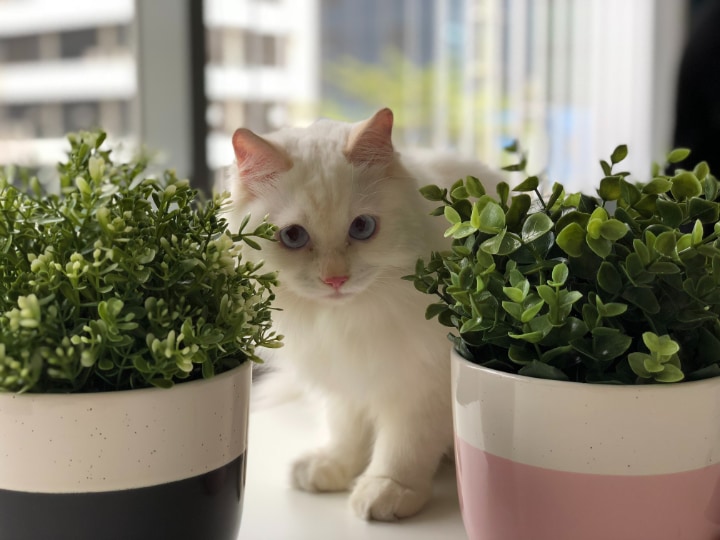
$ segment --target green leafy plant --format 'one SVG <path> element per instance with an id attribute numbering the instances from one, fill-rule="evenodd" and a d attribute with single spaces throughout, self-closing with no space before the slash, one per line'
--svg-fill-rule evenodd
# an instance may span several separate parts
<path id="1" fill-rule="evenodd" d="M 113 163 L 109 150 L 102 149 L 105 133 L 70 134 L 71 149 L 65 162 L 58 164 L 60 194 L 44 193 L 36 178 L 14 185 L 7 174 L 0 173 L 0 392 L 79 392 L 119 390 L 151 386 L 168 387 L 180 381 L 209 377 L 256 358 L 255 347 L 277 347 L 280 337 L 271 332 L 271 305 L 276 274 L 260 272 L 261 265 L 241 260 L 240 242 L 259 249 L 255 238 L 271 239 L 276 228 L 264 221 L 256 230 L 246 232 L 247 218 L 238 232 L 231 234 L 222 213 L 228 196 L 220 195 L 203 202 L 186 180 L 179 180 L 171 170 L 158 178 L 143 176 L 146 162 Z"/>
<path id="2" fill-rule="evenodd" d="M 421 190 L 426 199 L 443 203 L 433 214 L 444 216 L 451 224 L 445 235 L 452 238 L 452 249 L 418 261 L 412 280 L 419 291 L 437 296 L 439 301 L 428 306 L 426 316 L 456 330 L 450 337 L 460 355 L 483 366 L 534 377 L 595 383 L 636 384 L 706 378 L 720 375 L 720 223 L 720 184 L 703 161 L 691 171 L 668 172 L 669 166 L 686 158 L 690 151 L 681 148 L 669 153 L 666 166 L 653 165 L 652 179 L 644 184 L 631 181 L 628 172 L 615 172 L 616 165 L 627 156 L 627 147 L 619 146 L 608 161 L 600 161 L 604 175 L 595 196 L 567 192 L 557 183 L 543 196 L 538 177 L 530 176 L 512 190 L 502 182 L 493 198 L 474 176 L 459 181 L 449 190 L 430 185 Z M 520 155 L 519 163 L 505 169 L 524 172 L 526 158 L 515 144 L 508 149 Z"/>

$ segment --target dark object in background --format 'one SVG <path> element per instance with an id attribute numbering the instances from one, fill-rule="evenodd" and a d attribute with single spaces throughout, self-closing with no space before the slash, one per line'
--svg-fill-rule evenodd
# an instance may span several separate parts
<path id="1" fill-rule="evenodd" d="M 696 8 L 679 70 L 675 118 L 674 147 L 686 147 L 692 150 L 690 157 L 679 165 L 685 169 L 691 169 L 700 161 L 707 161 L 712 171 L 720 171 L 720 1 L 710 0 Z"/>

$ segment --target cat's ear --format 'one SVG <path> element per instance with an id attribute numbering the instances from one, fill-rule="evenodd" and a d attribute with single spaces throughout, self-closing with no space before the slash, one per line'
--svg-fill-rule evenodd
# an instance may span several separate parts
<path id="1" fill-rule="evenodd" d="M 237 166 L 241 180 L 249 190 L 254 192 L 264 183 L 273 178 L 279 173 L 289 170 L 292 166 L 291 160 L 283 152 L 261 137 L 246 128 L 240 128 L 234 132 L 232 140 Z"/>
<path id="2" fill-rule="evenodd" d="M 394 151 L 392 140 L 393 113 L 388 107 L 377 112 L 369 119 L 355 126 L 349 136 L 345 154 L 349 162 L 355 165 L 388 165 L 394 157 Z"/>

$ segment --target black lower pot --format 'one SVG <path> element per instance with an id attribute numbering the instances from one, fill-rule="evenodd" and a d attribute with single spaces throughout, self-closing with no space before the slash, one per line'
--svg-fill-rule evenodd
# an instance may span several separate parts
<path id="1" fill-rule="evenodd" d="M 191 540 L 233 540 L 237 539 L 242 509 L 245 455 L 214 471 L 188 479 L 150 487 L 98 493 L 52 494 L 0 490 L 0 537 L 4 540 L 138 540 L 184 539 Z"/>
<path id="2" fill-rule="evenodd" d="M 55 395 L 0 395 L 0 540 L 236 540 L 240 525 L 245 479 L 250 373 L 249 364 L 211 379 L 180 384 L 169 390 L 152 389 L 99 394 Z"/>

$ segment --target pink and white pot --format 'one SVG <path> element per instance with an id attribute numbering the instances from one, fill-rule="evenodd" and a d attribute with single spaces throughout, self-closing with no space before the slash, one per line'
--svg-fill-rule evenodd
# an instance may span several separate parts
<path id="1" fill-rule="evenodd" d="M 596 385 L 543 380 L 499 372 L 474 365 L 452 351 L 452 383 L 458 486 L 464 523 L 470 540 L 720 540 L 720 378 L 669 385 L 625 386 Z"/>

